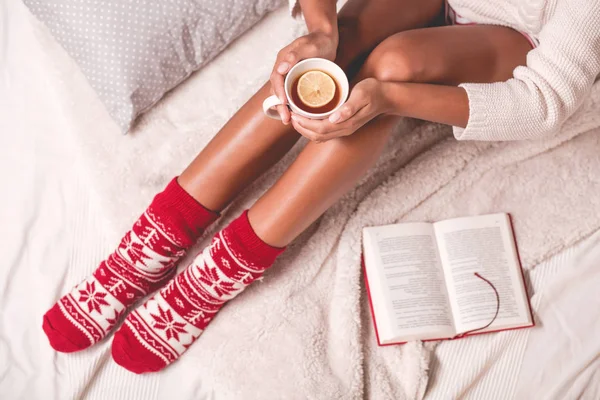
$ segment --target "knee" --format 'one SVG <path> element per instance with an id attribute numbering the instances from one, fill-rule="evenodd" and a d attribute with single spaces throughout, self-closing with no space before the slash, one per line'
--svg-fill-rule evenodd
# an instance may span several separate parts
<path id="1" fill-rule="evenodd" d="M 427 81 L 428 69 L 418 45 L 409 35 L 401 33 L 393 36 L 385 40 L 373 50 L 365 62 L 361 73 L 365 77 L 372 77 L 382 81 L 413 82 L 422 82 Z"/>

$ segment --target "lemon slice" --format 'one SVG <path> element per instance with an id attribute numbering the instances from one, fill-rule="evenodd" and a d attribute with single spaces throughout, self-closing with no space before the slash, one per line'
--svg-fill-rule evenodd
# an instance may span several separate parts
<path id="1" fill-rule="evenodd" d="M 332 77 L 321 71 L 314 70 L 304 73 L 299 79 L 297 89 L 300 100 L 307 106 L 313 108 L 323 107 L 333 100 L 335 95 L 336 87 L 335 83 Z"/>

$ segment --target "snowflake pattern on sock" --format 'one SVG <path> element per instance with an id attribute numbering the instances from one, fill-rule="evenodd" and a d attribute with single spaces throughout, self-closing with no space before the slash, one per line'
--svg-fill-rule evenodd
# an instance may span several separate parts
<path id="1" fill-rule="evenodd" d="M 198 255 L 189 267 L 172 280 L 153 297 L 129 315 L 121 329 L 116 333 L 113 345 L 113 356 L 118 363 L 131 371 L 139 373 L 159 370 L 179 358 L 200 335 L 225 302 L 234 298 L 255 280 L 259 279 L 283 249 L 274 248 L 261 241 L 251 229 L 245 212 L 228 227 L 216 235 L 209 246 Z M 247 245 L 248 235 L 252 242 L 249 250 Z"/>
<path id="2" fill-rule="evenodd" d="M 116 250 L 87 278 L 59 300 L 55 306 L 46 313 L 43 326 L 52 346 L 59 351 L 69 352 L 83 349 L 96 343 L 109 333 L 129 306 L 161 286 L 173 276 L 176 262 L 184 255 L 186 250 L 197 238 L 201 231 L 200 225 L 204 227 L 211 223 L 217 215 L 205 209 L 194 200 L 173 180 L 164 192 L 158 195 L 150 206 L 136 222 L 131 230 L 125 234 Z M 186 207 L 196 208 L 197 218 L 188 221 L 185 213 Z"/>

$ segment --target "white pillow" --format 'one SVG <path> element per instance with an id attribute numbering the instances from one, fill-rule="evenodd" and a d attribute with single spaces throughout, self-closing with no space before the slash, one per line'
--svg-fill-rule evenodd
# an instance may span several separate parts
<path id="1" fill-rule="evenodd" d="M 155 104 L 169 90 L 173 88 L 197 69 L 213 58 L 238 36 L 256 23 L 267 13 L 281 6 L 287 0 L 172 0 L 168 1 L 132 0 L 24 0 L 32 12 L 47 25 L 54 36 L 76 61 L 114 119 L 125 133 L 131 128 L 136 117 Z"/>

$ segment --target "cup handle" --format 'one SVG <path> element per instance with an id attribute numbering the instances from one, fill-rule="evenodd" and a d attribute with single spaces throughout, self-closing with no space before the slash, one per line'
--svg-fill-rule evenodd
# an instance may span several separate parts
<path id="1" fill-rule="evenodd" d="M 280 120 L 281 120 L 281 118 L 279 114 L 273 107 L 284 104 L 280 101 L 280 99 L 275 95 L 273 95 L 264 100 L 263 105 L 263 111 L 266 116 L 273 119 Z"/>

